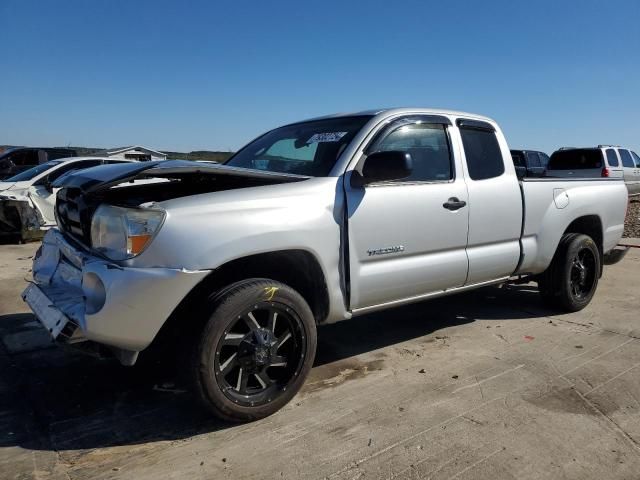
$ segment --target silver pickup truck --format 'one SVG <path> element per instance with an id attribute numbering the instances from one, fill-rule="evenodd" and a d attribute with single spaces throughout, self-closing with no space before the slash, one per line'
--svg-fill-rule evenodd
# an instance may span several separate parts
<path id="1" fill-rule="evenodd" d="M 170 161 L 96 167 L 66 176 L 56 202 L 57 229 L 49 230 L 33 263 L 33 280 L 22 296 L 55 339 L 84 348 L 108 348 L 125 366 L 135 363 L 139 353 L 162 339 L 189 347 L 188 364 L 196 393 L 215 415 L 237 421 L 261 418 L 278 410 L 298 392 L 312 365 L 316 349 L 316 326 L 379 310 L 508 281 L 513 276 L 538 281 L 542 297 L 552 306 L 572 312 L 584 308 L 594 295 L 607 256 L 621 239 L 628 195 L 621 179 L 517 179 L 507 143 L 498 125 L 489 118 L 460 112 L 407 108 L 338 115 L 291 124 L 265 133 L 240 150 L 223 166 Z M 164 182 L 115 188 L 130 179 L 163 178 Z"/>

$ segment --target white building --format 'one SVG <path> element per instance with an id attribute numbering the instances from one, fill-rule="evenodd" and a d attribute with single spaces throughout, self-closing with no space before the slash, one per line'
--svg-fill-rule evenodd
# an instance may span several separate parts
<path id="1" fill-rule="evenodd" d="M 163 153 L 143 146 L 136 145 L 132 146 L 109 149 L 101 152 L 97 152 L 95 155 L 105 156 L 120 159 L 124 159 L 144 161 L 166 160 L 167 155 Z"/>

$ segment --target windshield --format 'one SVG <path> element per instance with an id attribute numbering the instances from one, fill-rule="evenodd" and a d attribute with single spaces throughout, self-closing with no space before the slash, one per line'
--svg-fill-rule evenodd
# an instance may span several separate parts
<path id="1" fill-rule="evenodd" d="M 313 121 L 285 126 L 269 132 L 247 145 L 225 163 L 230 166 L 309 176 L 327 176 L 333 167 L 336 160 L 350 142 L 371 117 L 367 116 L 353 116 Z"/>
<path id="2" fill-rule="evenodd" d="M 12 182 L 27 181 L 32 179 L 38 175 L 59 164 L 63 162 L 59 160 L 53 160 L 36 166 L 22 172 L 3 181 L 8 182 Z"/>

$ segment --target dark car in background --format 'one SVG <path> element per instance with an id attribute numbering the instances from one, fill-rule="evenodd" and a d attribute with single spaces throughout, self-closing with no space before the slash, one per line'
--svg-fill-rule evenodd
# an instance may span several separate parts
<path id="1" fill-rule="evenodd" d="M 519 176 L 534 177 L 540 177 L 544 176 L 549 160 L 549 156 L 544 152 L 529 150 L 510 150 L 511 156 Z"/>
<path id="2" fill-rule="evenodd" d="M 59 148 L 36 148 L 16 147 L 0 152 L 0 180 L 11 177 L 28 169 L 46 162 L 52 160 L 77 156 L 77 152 L 73 149 Z"/>

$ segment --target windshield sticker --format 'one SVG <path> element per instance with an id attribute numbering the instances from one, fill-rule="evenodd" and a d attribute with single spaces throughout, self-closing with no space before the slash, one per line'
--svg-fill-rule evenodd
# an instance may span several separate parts
<path id="1" fill-rule="evenodd" d="M 337 142 L 341 140 L 348 132 L 328 132 L 324 133 L 318 133 L 313 135 L 306 143 L 309 144 L 313 143 L 330 142 Z"/>

